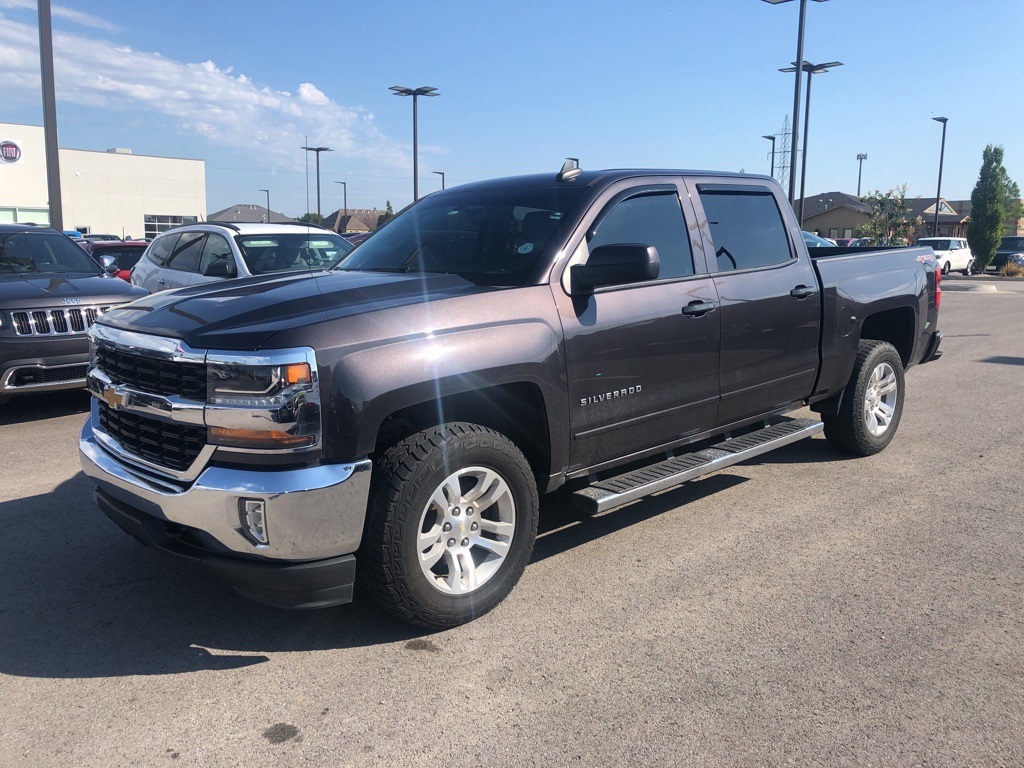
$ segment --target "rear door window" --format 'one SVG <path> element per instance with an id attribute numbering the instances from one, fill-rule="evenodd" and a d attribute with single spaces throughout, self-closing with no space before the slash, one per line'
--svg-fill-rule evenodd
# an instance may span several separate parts
<path id="1" fill-rule="evenodd" d="M 754 187 L 747 189 L 714 185 L 698 185 L 699 198 L 707 217 L 716 258 L 712 267 L 720 272 L 768 267 L 788 262 L 794 258 L 781 213 L 770 190 L 766 188 Z"/>
<path id="2" fill-rule="evenodd" d="M 146 257 L 154 263 L 160 266 L 164 266 L 170 257 L 180 236 L 180 233 L 177 233 L 157 238 L 150 246 L 146 253 Z"/>
<path id="3" fill-rule="evenodd" d="M 199 259 L 201 254 L 205 236 L 204 232 L 186 232 L 181 234 L 179 240 L 166 264 L 167 268 L 187 272 L 194 272 L 198 270 Z"/>

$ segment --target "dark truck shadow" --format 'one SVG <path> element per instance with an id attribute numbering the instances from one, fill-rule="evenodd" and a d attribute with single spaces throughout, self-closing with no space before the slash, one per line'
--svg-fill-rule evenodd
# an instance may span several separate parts
<path id="1" fill-rule="evenodd" d="M 19 395 L 0 405 L 0 426 L 30 422 L 72 415 L 76 413 L 87 414 L 90 407 L 90 395 L 85 389 L 43 393 L 32 395 Z"/>
<path id="2" fill-rule="evenodd" d="M 154 675 L 240 668 L 268 661 L 268 653 L 341 649 L 404 642 L 415 651 L 430 633 L 389 618 L 357 592 L 355 603 L 321 611 L 286 611 L 254 603 L 238 595 L 216 577 L 188 569 L 127 537 L 94 506 L 90 481 L 80 473 L 47 494 L 0 503 L 0 529 L 6 531 L 0 551 L 0 673 L 25 677 L 78 678 Z M 724 471 L 596 517 L 576 512 L 567 493 L 554 494 L 542 500 L 540 532 L 531 563 L 542 561 L 675 508 L 747 481 L 741 474 Z M 820 449 L 790 461 L 821 460 Z M 776 453 L 791 453 L 799 448 L 792 445 Z"/>

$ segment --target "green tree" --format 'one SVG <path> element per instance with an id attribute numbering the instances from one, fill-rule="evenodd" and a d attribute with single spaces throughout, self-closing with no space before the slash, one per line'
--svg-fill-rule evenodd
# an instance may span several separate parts
<path id="1" fill-rule="evenodd" d="M 322 224 L 322 220 L 320 216 L 313 212 L 308 212 L 297 218 L 297 221 L 304 223 L 317 224 L 317 225 Z"/>
<path id="2" fill-rule="evenodd" d="M 1003 163 L 1004 151 L 1002 146 L 987 145 L 983 152 L 983 161 L 977 182 L 971 195 L 972 210 L 967 233 L 968 242 L 975 260 L 976 269 L 982 273 L 992 261 L 1001 239 L 1007 218 L 1017 219 L 1022 216 L 1019 186 L 1009 178 Z"/>
<path id="3" fill-rule="evenodd" d="M 906 204 L 906 184 L 883 194 L 878 189 L 861 199 L 871 207 L 870 222 L 858 228 L 859 236 L 873 238 L 877 245 L 891 245 L 906 244 L 922 221 L 919 216 L 913 219 L 908 218 L 909 209 Z"/>
<path id="4" fill-rule="evenodd" d="M 385 213 L 381 219 L 380 224 L 382 225 L 394 217 L 395 214 L 390 200 L 387 200 L 386 203 Z"/>

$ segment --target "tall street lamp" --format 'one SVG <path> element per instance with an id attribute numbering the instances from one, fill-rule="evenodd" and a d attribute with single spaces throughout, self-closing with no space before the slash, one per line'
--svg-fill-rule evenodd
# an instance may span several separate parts
<path id="1" fill-rule="evenodd" d="M 771 142 L 771 169 L 770 174 L 774 179 L 775 143 L 777 138 L 773 135 L 763 135 L 763 137 Z"/>
<path id="2" fill-rule="evenodd" d="M 859 198 L 861 194 L 861 187 L 862 167 L 863 161 L 867 159 L 868 155 L 865 153 L 857 153 L 858 166 L 858 176 L 857 197 Z"/>
<path id="3" fill-rule="evenodd" d="M 344 200 L 344 213 L 343 218 L 344 224 L 344 228 L 343 232 L 347 232 L 348 217 L 347 214 L 347 183 L 344 181 L 336 181 L 335 183 L 341 184 L 343 186 Z"/>
<path id="4" fill-rule="evenodd" d="M 804 123 L 804 130 L 801 169 L 801 182 L 799 220 L 802 228 L 804 218 L 805 188 L 809 126 L 809 113 L 811 94 L 812 75 L 823 73 L 834 67 L 843 66 L 842 62 L 834 61 L 815 65 L 803 60 L 801 68 L 794 62 L 792 67 L 780 69 L 780 72 L 791 72 L 802 68 L 808 75 Z M 789 183 L 794 184 L 792 175 Z M 796 126 L 794 123 L 794 131 Z"/>
<path id="5" fill-rule="evenodd" d="M 266 193 L 266 223 L 271 224 L 270 204 L 270 200 L 269 189 L 260 189 L 257 191 L 261 191 Z"/>
<path id="6" fill-rule="evenodd" d="M 414 202 L 419 199 L 418 190 L 418 130 L 417 126 L 418 120 L 417 97 L 421 96 L 434 97 L 440 95 L 435 87 L 421 87 L 413 89 L 401 86 L 393 86 L 389 88 L 398 96 L 412 96 L 413 100 L 413 160 Z"/>
<path id="7" fill-rule="evenodd" d="M 942 174 L 944 155 L 944 148 L 946 133 L 947 117 L 934 117 L 933 120 L 943 124 L 942 133 L 938 179 L 936 198 L 936 203 L 933 228 L 933 236 L 938 236 L 938 227 L 940 203 Z"/>
<path id="8" fill-rule="evenodd" d="M 332 149 L 324 146 L 316 147 L 304 146 L 300 147 L 308 152 L 314 152 L 316 155 L 316 174 L 317 196 L 317 211 L 318 219 L 322 221 L 321 210 L 320 179 L 320 152 L 326 152 L 333 151 Z"/>
<path id="9" fill-rule="evenodd" d="M 441 179 L 441 189 L 444 190 L 445 188 L 445 173 L 440 171 L 433 171 L 432 173 L 440 175 Z"/>
<path id="10" fill-rule="evenodd" d="M 793 105 L 792 147 L 794 151 L 798 142 L 802 68 L 796 66 Z M 799 0 L 800 4 L 797 43 L 796 62 L 804 62 L 803 54 L 806 10 L 807 0 Z M 791 205 L 795 202 L 795 155 L 791 163 L 789 181 L 789 197 Z M 789 0 L 762 0 L 770 4 L 776 5 L 791 1 Z M 819 3 L 827 0 L 814 0 Z"/>

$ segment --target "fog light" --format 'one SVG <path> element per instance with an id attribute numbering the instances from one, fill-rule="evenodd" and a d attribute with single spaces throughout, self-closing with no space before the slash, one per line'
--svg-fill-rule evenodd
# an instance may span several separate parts
<path id="1" fill-rule="evenodd" d="M 269 545 L 269 539 L 266 522 L 265 511 L 265 501 L 257 499 L 241 499 L 240 517 L 243 531 L 247 537 L 257 545 L 264 546 Z"/>

